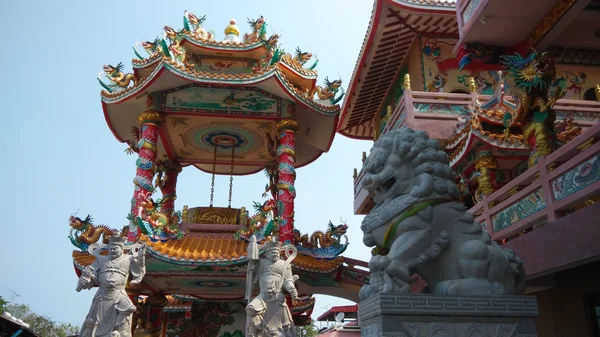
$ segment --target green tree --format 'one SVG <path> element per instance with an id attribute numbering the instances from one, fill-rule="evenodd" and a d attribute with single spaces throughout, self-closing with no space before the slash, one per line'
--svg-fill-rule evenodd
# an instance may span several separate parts
<path id="1" fill-rule="evenodd" d="M 6 311 L 27 323 L 34 332 L 40 336 L 65 337 L 79 333 L 78 332 L 78 328 L 69 323 L 58 323 L 49 317 L 33 313 L 30 309 L 28 305 L 23 304 L 9 303 L 0 297 L 0 312 Z"/>
<path id="2" fill-rule="evenodd" d="M 308 324 L 310 325 L 302 326 L 298 326 L 296 327 L 297 335 L 299 337 L 314 337 L 318 335 L 318 328 L 313 324 Z"/>
<path id="3" fill-rule="evenodd" d="M 8 303 L 9 302 L 5 301 L 0 295 L 0 314 L 2 314 L 5 310 L 5 308 Z"/>

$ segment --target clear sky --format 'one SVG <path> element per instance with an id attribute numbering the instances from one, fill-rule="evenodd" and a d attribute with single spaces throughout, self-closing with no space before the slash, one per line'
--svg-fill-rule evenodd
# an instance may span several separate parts
<path id="1" fill-rule="evenodd" d="M 216 31 L 219 40 L 230 18 L 236 19 L 242 32 L 248 32 L 247 18 L 265 17 L 271 33 L 278 33 L 284 50 L 293 50 L 298 46 L 317 55 L 320 78 L 341 76 L 347 89 L 368 25 L 373 2 L 369 0 L 281 1 L 55 1 L 0 0 L 0 29 L 4 34 L 1 54 L 0 111 L 3 118 L 0 128 L 0 140 L 2 144 L 0 172 L 4 189 L 0 197 L 1 224 L 0 245 L 0 296 L 30 305 L 35 312 L 78 325 L 82 323 L 93 296 L 93 291 L 75 292 L 77 281 L 71 257 L 74 248 L 67 237 L 69 232 L 68 217 L 79 210 L 79 215 L 92 214 L 96 223 L 120 229 L 125 224 L 132 194 L 136 157 L 125 155 L 126 145 L 119 143 L 108 129 L 102 113 L 97 76 L 103 64 L 123 62 L 130 72 L 134 43 L 162 36 L 164 24 L 181 29 L 183 13 L 186 9 L 199 16 L 206 15 L 205 29 Z M 352 169 L 361 167 L 361 151 L 367 151 L 373 142 L 352 140 L 338 134 L 330 151 L 309 166 L 297 171 L 296 225 L 303 233 L 325 228 L 329 220 L 339 224 L 340 217 L 347 221 L 350 244 L 345 256 L 367 261 L 371 251 L 362 244 L 361 216 L 353 216 L 353 190 Z M 183 170 L 178 182 L 177 207 L 209 205 L 210 175 L 190 167 Z M 251 206 L 253 201 L 259 201 L 267 180 L 263 173 L 234 178 L 233 207 Z M 319 295 L 313 319 L 330 306 L 351 304 L 345 300 Z M 216 177 L 215 203 L 226 205 L 229 177 Z M 12 290 L 21 296 L 14 299 Z"/>

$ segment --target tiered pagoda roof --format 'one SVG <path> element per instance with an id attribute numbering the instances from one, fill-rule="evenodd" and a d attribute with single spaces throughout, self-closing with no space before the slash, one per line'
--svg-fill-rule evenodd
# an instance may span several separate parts
<path id="1" fill-rule="evenodd" d="M 238 143 L 236 147 L 237 155 L 233 174 L 250 174 L 260 171 L 266 162 L 263 150 L 269 145 L 264 133 L 273 133 L 277 120 L 289 117 L 295 118 L 301 126 L 296 138 L 296 166 L 301 167 L 315 160 L 331 146 L 340 111 L 338 102 L 343 94 L 340 80 L 325 79 L 325 85 L 317 86 L 316 60 L 311 61 L 312 55 L 297 48 L 293 53 L 287 53 L 278 45 L 278 35 L 266 36 L 266 23 L 262 17 L 256 20 L 248 20 L 253 30 L 242 38 L 234 20 L 226 27 L 226 38 L 220 41 L 202 28 L 202 20 L 187 11 L 184 16 L 184 29 L 177 31 L 170 27 L 164 27 L 164 37 L 140 43 L 145 52 L 134 49 L 137 58 L 132 60 L 133 72 L 125 75 L 122 64 L 104 66 L 104 72 L 109 81 L 98 79 L 105 90 L 100 93 L 106 120 L 115 137 L 122 142 L 135 142 L 136 134 L 132 135 L 132 126 L 138 125 L 137 118 L 149 105 L 165 115 L 165 119 L 158 145 L 158 157 L 179 161 L 183 166 L 192 165 L 207 172 L 212 172 L 214 159 L 210 139 L 216 135 L 225 135 Z M 230 166 L 223 149 L 218 149 L 217 164 L 214 171 L 218 174 L 230 174 Z"/>

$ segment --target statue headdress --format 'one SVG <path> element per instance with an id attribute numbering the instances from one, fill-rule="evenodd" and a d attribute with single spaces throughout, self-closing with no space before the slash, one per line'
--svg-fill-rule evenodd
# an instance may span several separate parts
<path id="1" fill-rule="evenodd" d="M 272 249 L 276 249 L 280 250 L 282 246 L 282 243 L 278 241 L 267 241 L 263 246 L 266 252 Z"/>
<path id="2" fill-rule="evenodd" d="M 124 247 L 126 238 L 122 236 L 113 236 L 109 238 L 109 244 L 113 244 L 118 245 L 122 247 Z"/>

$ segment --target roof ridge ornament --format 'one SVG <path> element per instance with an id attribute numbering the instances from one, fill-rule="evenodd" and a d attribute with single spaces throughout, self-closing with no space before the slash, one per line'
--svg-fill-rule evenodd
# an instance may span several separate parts
<path id="1" fill-rule="evenodd" d="M 227 41 L 231 42 L 238 43 L 240 42 L 239 35 L 240 35 L 240 31 L 238 27 L 236 25 L 236 21 L 233 19 L 231 19 L 228 26 L 225 28 L 224 32 L 226 36 L 225 37 L 223 41 Z"/>

